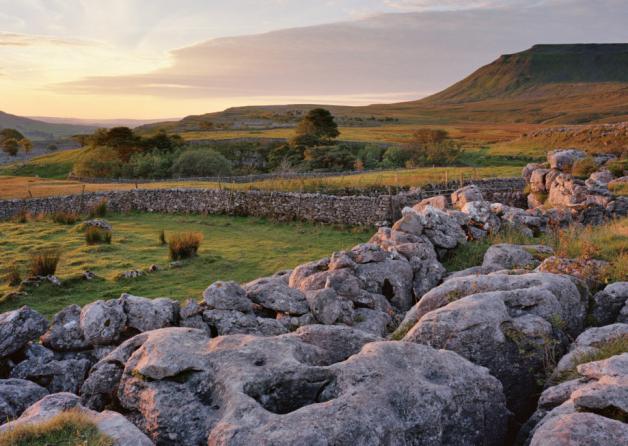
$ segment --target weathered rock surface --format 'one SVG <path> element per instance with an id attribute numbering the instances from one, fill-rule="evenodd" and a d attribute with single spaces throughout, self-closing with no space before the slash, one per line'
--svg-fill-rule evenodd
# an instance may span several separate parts
<path id="1" fill-rule="evenodd" d="M 234 282 L 229 282 L 217 281 L 210 285 L 203 293 L 204 302 L 212 309 L 221 310 L 230 310 L 239 311 L 245 313 L 251 313 L 253 309 L 253 305 L 250 299 L 246 297 L 246 292 L 241 286 Z"/>
<path id="2" fill-rule="evenodd" d="M 597 325 L 606 325 L 618 321 L 622 309 L 628 302 L 628 282 L 615 282 L 607 286 L 593 296 L 592 309 L 591 313 Z"/>
<path id="3" fill-rule="evenodd" d="M 35 339 L 44 334 L 48 327 L 48 321 L 41 315 L 27 306 L 24 306 L 16 310 L 0 314 L 0 358 L 5 357 L 17 352 L 22 348 L 30 341 Z"/>
<path id="4" fill-rule="evenodd" d="M 425 344 L 454 351 L 475 363 L 486 367 L 502 382 L 509 406 L 521 421 L 525 420 L 535 404 L 534 389 L 540 390 L 540 385 L 549 373 L 546 363 L 546 355 L 550 352 L 558 356 L 567 348 L 567 336 L 575 336 L 582 330 L 589 293 L 570 277 L 551 274 L 535 273 L 516 275 L 494 273 L 483 276 L 468 276 L 451 279 L 427 293 L 408 313 L 395 334 L 399 338 L 407 331 L 402 340 Z"/>
<path id="5" fill-rule="evenodd" d="M 469 185 L 459 189 L 455 191 L 451 194 L 451 201 L 454 208 L 462 209 L 468 202 L 479 201 L 484 201 L 484 199 L 481 190 L 475 185 Z"/>
<path id="6" fill-rule="evenodd" d="M 566 150 L 556 150 L 552 151 L 547 154 L 547 158 L 550 166 L 550 168 L 560 170 L 564 172 L 569 172 L 571 168 L 576 161 L 580 159 L 586 158 L 586 153 L 582 151 L 573 149 L 568 149 Z"/>
<path id="7" fill-rule="evenodd" d="M 116 343 L 120 338 L 126 324 L 127 319 L 124 310 L 124 306 L 120 300 L 111 300 L 107 301 L 99 300 L 85 306 L 81 311 L 80 320 L 80 325 L 87 342 L 92 345 L 106 345 Z"/>
<path id="8" fill-rule="evenodd" d="M 504 244 L 496 244 L 489 247 L 484 256 L 482 267 L 488 267 L 492 265 L 500 266 L 502 269 L 533 268 L 537 266 L 541 263 L 533 254 L 540 255 L 548 255 L 553 253 L 552 248 L 542 245 L 522 245 Z"/>
<path id="9" fill-rule="evenodd" d="M 89 344 L 84 336 L 80 323 L 81 308 L 77 305 L 70 305 L 59 312 L 54 316 L 49 330 L 41 337 L 42 344 L 52 350 L 65 351 L 82 350 L 88 348 Z"/>
<path id="10" fill-rule="evenodd" d="M 111 395 L 129 414 L 130 418 L 159 445 L 339 444 L 377 445 L 381 444 L 468 445 L 476 444 L 503 445 L 507 416 L 501 385 L 486 369 L 474 365 L 452 352 L 435 350 L 426 346 L 401 342 L 371 342 L 377 339 L 361 331 L 342 327 L 312 325 L 283 336 L 268 338 L 237 335 L 210 339 L 199 329 L 169 328 L 141 334 L 123 344 L 94 368 L 98 370 L 107 362 L 123 369 L 118 387 L 109 388 Z M 83 394 L 89 400 L 93 395 Z"/>
<path id="11" fill-rule="evenodd" d="M 48 394 L 46 389 L 30 381 L 19 379 L 0 379 L 0 425 L 9 420 L 19 417 L 25 409 Z"/>
<path id="12" fill-rule="evenodd" d="M 120 298 L 124 312 L 126 316 L 126 327 L 141 332 L 162 328 L 175 325 L 178 321 L 179 306 L 177 302 L 166 298 L 161 298 L 149 299 L 124 293 Z"/>
<path id="13" fill-rule="evenodd" d="M 539 407 L 522 432 L 520 438 L 521 443 L 535 445 L 573 445 L 577 446 L 626 444 L 628 440 L 628 426 L 625 422 L 628 411 L 628 352 L 605 359 L 581 364 L 576 368 L 581 377 L 559 384 L 544 391 L 539 401 Z"/>
<path id="14" fill-rule="evenodd" d="M 309 312 L 309 310 L 305 296 L 301 291 L 289 287 L 283 277 L 270 277 L 268 278 L 262 278 L 248 283 L 243 286 L 249 299 L 267 309 L 278 312 L 285 313 L 290 315 L 299 316 Z"/>
<path id="15" fill-rule="evenodd" d="M 584 258 L 573 259 L 551 256 L 543 260 L 535 271 L 558 274 L 567 274 L 577 278 L 583 281 L 591 288 L 598 288 L 602 283 L 604 279 L 604 273 L 609 264 L 608 262 L 600 260 Z"/>
<path id="16" fill-rule="evenodd" d="M 0 432 L 14 429 L 19 426 L 41 423 L 46 421 L 63 412 L 70 410 L 77 411 L 86 416 L 89 421 L 93 422 L 101 433 L 109 437 L 113 442 L 114 446 L 153 446 L 153 442 L 135 426 L 119 413 L 107 410 L 101 413 L 95 412 L 82 406 L 78 397 L 70 393 L 58 393 L 45 397 L 31 406 L 17 419 L 0 427 Z"/>

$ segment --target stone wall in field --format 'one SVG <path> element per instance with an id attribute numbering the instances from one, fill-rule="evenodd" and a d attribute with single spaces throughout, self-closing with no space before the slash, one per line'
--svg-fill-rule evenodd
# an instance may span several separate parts
<path id="1" fill-rule="evenodd" d="M 448 194 L 457 188 L 446 185 L 441 188 L 418 189 L 394 195 L 384 194 L 367 196 L 359 195 L 338 196 L 321 194 L 256 191 L 236 191 L 213 189 L 138 189 L 126 191 L 88 193 L 76 195 L 0 201 L 0 219 L 6 219 L 24 211 L 35 214 L 65 211 L 84 213 L 102 200 L 106 200 L 111 211 L 118 212 L 139 211 L 144 212 L 220 214 L 263 217 L 283 221 L 297 220 L 354 225 L 372 225 L 386 221 L 391 222 L 398 218 L 403 207 L 414 204 L 424 198 L 442 193 Z M 502 182 L 491 180 L 477 182 L 489 200 L 518 205 L 522 197 L 523 182 L 505 178 Z"/>

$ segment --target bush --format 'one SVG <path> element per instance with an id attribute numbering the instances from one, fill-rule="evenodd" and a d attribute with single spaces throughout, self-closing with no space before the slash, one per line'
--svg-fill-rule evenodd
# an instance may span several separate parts
<path id="1" fill-rule="evenodd" d="M 319 146 L 309 147 L 305 150 L 304 155 L 305 160 L 309 169 L 314 170 L 322 169 L 339 171 L 353 169 L 356 159 L 350 149 L 342 145 L 338 146 Z"/>
<path id="2" fill-rule="evenodd" d="M 107 214 L 108 208 L 108 204 L 107 200 L 103 199 L 91 208 L 89 212 L 89 217 L 92 218 L 101 217 L 101 218 L 106 216 Z"/>
<path id="3" fill-rule="evenodd" d="M 616 160 L 608 162 L 606 166 L 611 173 L 616 177 L 620 177 L 624 176 L 624 171 L 628 170 L 628 159 L 622 159 L 620 160 Z"/>
<path id="4" fill-rule="evenodd" d="M 597 170 L 597 165 L 593 159 L 589 157 L 581 159 L 575 161 L 572 167 L 572 171 L 571 172 L 573 176 L 583 178 L 588 178 L 591 174 Z"/>
<path id="5" fill-rule="evenodd" d="M 196 256 L 202 240 L 204 236 L 200 233 L 194 232 L 187 232 L 185 233 L 179 233 L 171 235 L 168 240 L 168 243 L 170 259 L 174 261 L 195 257 Z"/>
<path id="6" fill-rule="evenodd" d="M 56 271 L 60 258 L 60 251 L 57 249 L 45 249 L 32 254 L 31 257 L 30 271 L 33 276 L 43 276 L 54 275 Z"/>
<path id="7" fill-rule="evenodd" d="M 76 410 L 69 410 L 58 414 L 43 422 L 23 424 L 13 429 L 0 433 L 0 446 L 44 446 L 48 445 L 79 446 L 114 446 L 113 440 L 99 432 L 97 427 L 87 416 Z"/>
<path id="8" fill-rule="evenodd" d="M 458 160 L 464 151 L 460 145 L 451 139 L 449 137 L 447 132 L 443 130 L 426 129 L 422 129 L 415 132 L 412 139 L 405 147 L 409 154 L 409 158 L 412 164 L 421 166 L 430 165 L 450 165 Z"/>
<path id="9" fill-rule="evenodd" d="M 231 163 L 222 155 L 212 149 L 206 150 L 196 149 L 184 151 L 173 164 L 172 170 L 174 174 L 180 177 L 209 176 L 213 176 L 230 175 L 232 168 Z"/>
<path id="10" fill-rule="evenodd" d="M 406 163 L 410 158 L 410 152 L 401 147 L 397 146 L 392 146 L 385 150 L 383 157 L 382 162 L 383 167 L 392 168 L 397 168 L 404 167 Z"/>
<path id="11" fill-rule="evenodd" d="M 88 245 L 101 244 L 101 243 L 110 244 L 112 239 L 112 232 L 98 227 L 93 226 L 89 226 L 85 232 L 85 240 Z"/>
<path id="12" fill-rule="evenodd" d="M 12 286 L 16 286 L 20 284 L 22 280 L 19 268 L 16 263 L 12 263 L 8 268 L 4 278 L 7 285 Z"/>
<path id="13" fill-rule="evenodd" d="M 51 220 L 56 223 L 70 225 L 74 224 L 81 219 L 80 215 L 74 212 L 58 211 L 51 214 Z"/>
<path id="14" fill-rule="evenodd" d="M 98 146 L 91 147 L 85 151 L 83 155 L 77 160 L 73 167 L 72 174 L 81 177 L 105 177 L 109 178 L 118 177 L 122 169 L 123 164 L 116 151 L 109 147 Z"/>

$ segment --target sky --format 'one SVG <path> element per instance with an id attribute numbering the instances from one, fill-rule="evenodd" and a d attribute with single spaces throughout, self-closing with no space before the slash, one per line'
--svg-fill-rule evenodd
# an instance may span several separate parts
<path id="1" fill-rule="evenodd" d="M 356 105 L 417 99 L 444 88 L 500 55 L 520 51 L 539 43 L 628 42 L 628 0 L 619 0 L 159 0 L 0 0 L 0 111 L 27 116 L 51 116 L 85 118 L 171 118 L 220 110 L 231 106 L 291 103 L 328 103 Z"/>

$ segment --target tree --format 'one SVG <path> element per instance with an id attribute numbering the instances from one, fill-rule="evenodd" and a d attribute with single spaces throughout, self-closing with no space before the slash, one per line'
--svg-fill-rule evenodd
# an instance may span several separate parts
<path id="1" fill-rule="evenodd" d="M 17 140 L 13 138 L 7 138 L 2 141 L 2 150 L 6 153 L 11 156 L 16 156 L 19 150 L 19 144 Z"/>
<path id="2" fill-rule="evenodd" d="M 355 155 L 345 146 L 341 145 L 339 146 L 316 146 L 307 148 L 304 154 L 305 160 L 309 168 L 313 170 L 319 169 L 343 171 L 353 169 L 356 159 Z"/>
<path id="3" fill-rule="evenodd" d="M 188 150 L 182 153 L 172 166 L 172 172 L 181 177 L 230 175 L 232 167 L 231 164 L 224 156 L 213 150 L 198 150 Z"/>
<path id="4" fill-rule="evenodd" d="M 446 131 L 438 129 L 422 129 L 415 132 L 412 139 L 405 147 L 409 156 L 409 160 L 415 165 L 447 165 L 458 160 L 458 158 L 462 155 L 463 151 L 462 147 L 457 143 L 451 139 Z"/>
<path id="5" fill-rule="evenodd" d="M 382 163 L 384 167 L 395 168 L 404 167 L 406 163 L 410 158 L 410 152 L 402 147 L 396 146 L 390 146 L 384 153 Z"/>
<path id="6" fill-rule="evenodd" d="M 300 140 L 302 145 L 314 145 L 322 141 L 327 142 L 334 139 L 340 135 L 337 125 L 332 114 L 326 109 L 318 108 L 309 111 L 301 120 L 297 126 L 295 141 Z"/>
<path id="7" fill-rule="evenodd" d="M 50 144 L 47 148 L 47 149 L 49 152 L 53 152 L 58 150 L 58 146 L 54 144 Z"/>
<path id="8" fill-rule="evenodd" d="M 22 149 L 26 154 L 30 153 L 33 147 L 32 143 L 29 139 L 25 138 L 19 141 L 19 143 Z"/>

